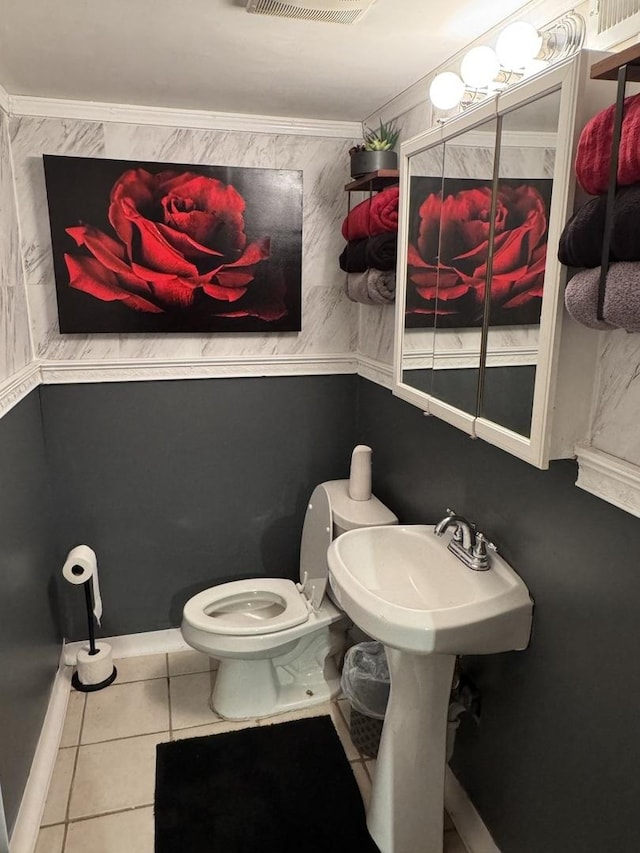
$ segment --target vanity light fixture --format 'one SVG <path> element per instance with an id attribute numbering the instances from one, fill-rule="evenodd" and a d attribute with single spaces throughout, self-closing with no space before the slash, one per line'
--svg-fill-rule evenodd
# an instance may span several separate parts
<path id="1" fill-rule="evenodd" d="M 570 56 L 582 47 L 585 34 L 585 22 L 581 15 L 571 12 L 539 30 L 526 21 L 517 21 L 507 26 L 499 35 L 494 49 L 485 45 L 474 47 L 463 56 L 459 75 L 449 70 L 434 77 L 429 90 L 429 97 L 434 106 L 441 110 L 451 110 L 458 106 L 465 108 L 519 81 L 542 71 L 550 65 Z"/>
<path id="2" fill-rule="evenodd" d="M 478 46 L 470 50 L 464 57 L 461 64 L 460 75 L 467 86 L 473 89 L 480 89 L 488 87 L 500 70 L 501 64 L 498 53 L 488 46 Z"/>

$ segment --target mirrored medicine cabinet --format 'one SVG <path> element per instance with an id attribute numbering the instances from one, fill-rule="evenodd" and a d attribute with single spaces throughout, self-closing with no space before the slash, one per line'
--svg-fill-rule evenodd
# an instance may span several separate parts
<path id="1" fill-rule="evenodd" d="M 593 56 L 586 51 L 529 80 L 519 84 L 402 144 L 400 156 L 401 197 L 393 393 L 470 434 L 485 440 L 543 469 L 551 459 L 573 456 L 575 442 L 586 435 L 595 373 L 597 334 L 578 325 L 563 311 L 564 270 L 557 259 L 558 240 L 574 205 L 573 163 L 577 138 L 584 123 L 615 96 L 610 84 L 587 79 Z"/>

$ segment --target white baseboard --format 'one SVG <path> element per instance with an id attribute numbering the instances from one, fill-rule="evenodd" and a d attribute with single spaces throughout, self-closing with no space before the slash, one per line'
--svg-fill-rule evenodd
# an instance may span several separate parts
<path id="1" fill-rule="evenodd" d="M 33 853 L 35 847 L 49 787 L 63 730 L 71 684 L 71 669 L 65 665 L 61 657 L 60 665 L 54 681 L 45 717 L 16 821 L 9 843 L 9 853 Z"/>
<path id="2" fill-rule="evenodd" d="M 102 642 L 106 642 L 112 647 L 114 659 L 189 650 L 191 648 L 184 640 L 179 628 L 173 628 L 157 631 L 103 638 L 98 638 Z M 66 643 L 64 647 L 64 661 L 69 667 L 76 664 L 78 651 L 89 642 L 85 641 Z"/>
<path id="3" fill-rule="evenodd" d="M 449 767 L 447 767 L 445 779 L 445 807 L 460 837 L 469 853 L 501 853 L 496 845 L 488 830 L 459 781 Z"/>
<path id="4" fill-rule="evenodd" d="M 50 783 L 62 735 L 71 685 L 72 667 L 76 662 L 78 651 L 86 642 L 67 643 L 63 646 L 59 668 L 55 678 L 45 717 L 16 821 L 9 843 L 9 853 L 33 853 L 36 843 Z M 187 650 L 191 648 L 183 639 L 179 628 L 105 638 L 113 650 L 114 658 L 133 657 L 143 655 Z"/>

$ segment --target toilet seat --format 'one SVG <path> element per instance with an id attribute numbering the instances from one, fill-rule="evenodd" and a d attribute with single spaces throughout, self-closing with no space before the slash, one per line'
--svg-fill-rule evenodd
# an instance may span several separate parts
<path id="1" fill-rule="evenodd" d="M 264 578 L 260 580 L 253 579 L 229 582 L 203 591 L 189 600 L 184 607 L 184 619 L 194 627 L 209 633 L 237 636 L 248 636 L 275 633 L 308 621 L 311 608 L 310 603 L 293 581 L 279 578 Z"/>

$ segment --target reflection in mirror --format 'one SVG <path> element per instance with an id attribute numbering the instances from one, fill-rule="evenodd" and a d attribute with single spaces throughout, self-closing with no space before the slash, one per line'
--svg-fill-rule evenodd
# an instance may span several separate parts
<path id="1" fill-rule="evenodd" d="M 495 118 L 438 146 L 439 157 L 444 152 L 440 173 L 423 168 L 414 177 L 412 157 L 409 208 L 409 241 L 407 261 L 407 291 L 403 359 L 403 377 L 405 382 L 469 414 L 476 415 L 487 260 L 488 255 L 496 128 Z M 430 340 L 432 344 L 431 370 L 417 382 L 414 358 L 418 345 L 425 350 Z"/>
<path id="2" fill-rule="evenodd" d="M 409 163 L 409 190 L 406 299 L 405 306 L 405 325 L 402 350 L 402 375 L 404 383 L 427 394 L 431 394 L 433 359 L 434 337 L 433 330 L 437 288 L 436 272 L 439 232 L 439 214 L 434 218 L 429 215 L 429 209 L 434 199 L 441 198 L 444 161 L 444 143 L 411 156 Z"/>
<path id="3" fill-rule="evenodd" d="M 486 364 L 483 374 L 480 416 L 526 437 L 530 436 L 535 378 L 538 355 L 538 336 L 545 270 L 549 216 L 555 159 L 556 137 L 559 120 L 560 92 L 556 91 L 505 114 L 503 118 L 500 139 L 496 226 L 492 262 Z"/>

